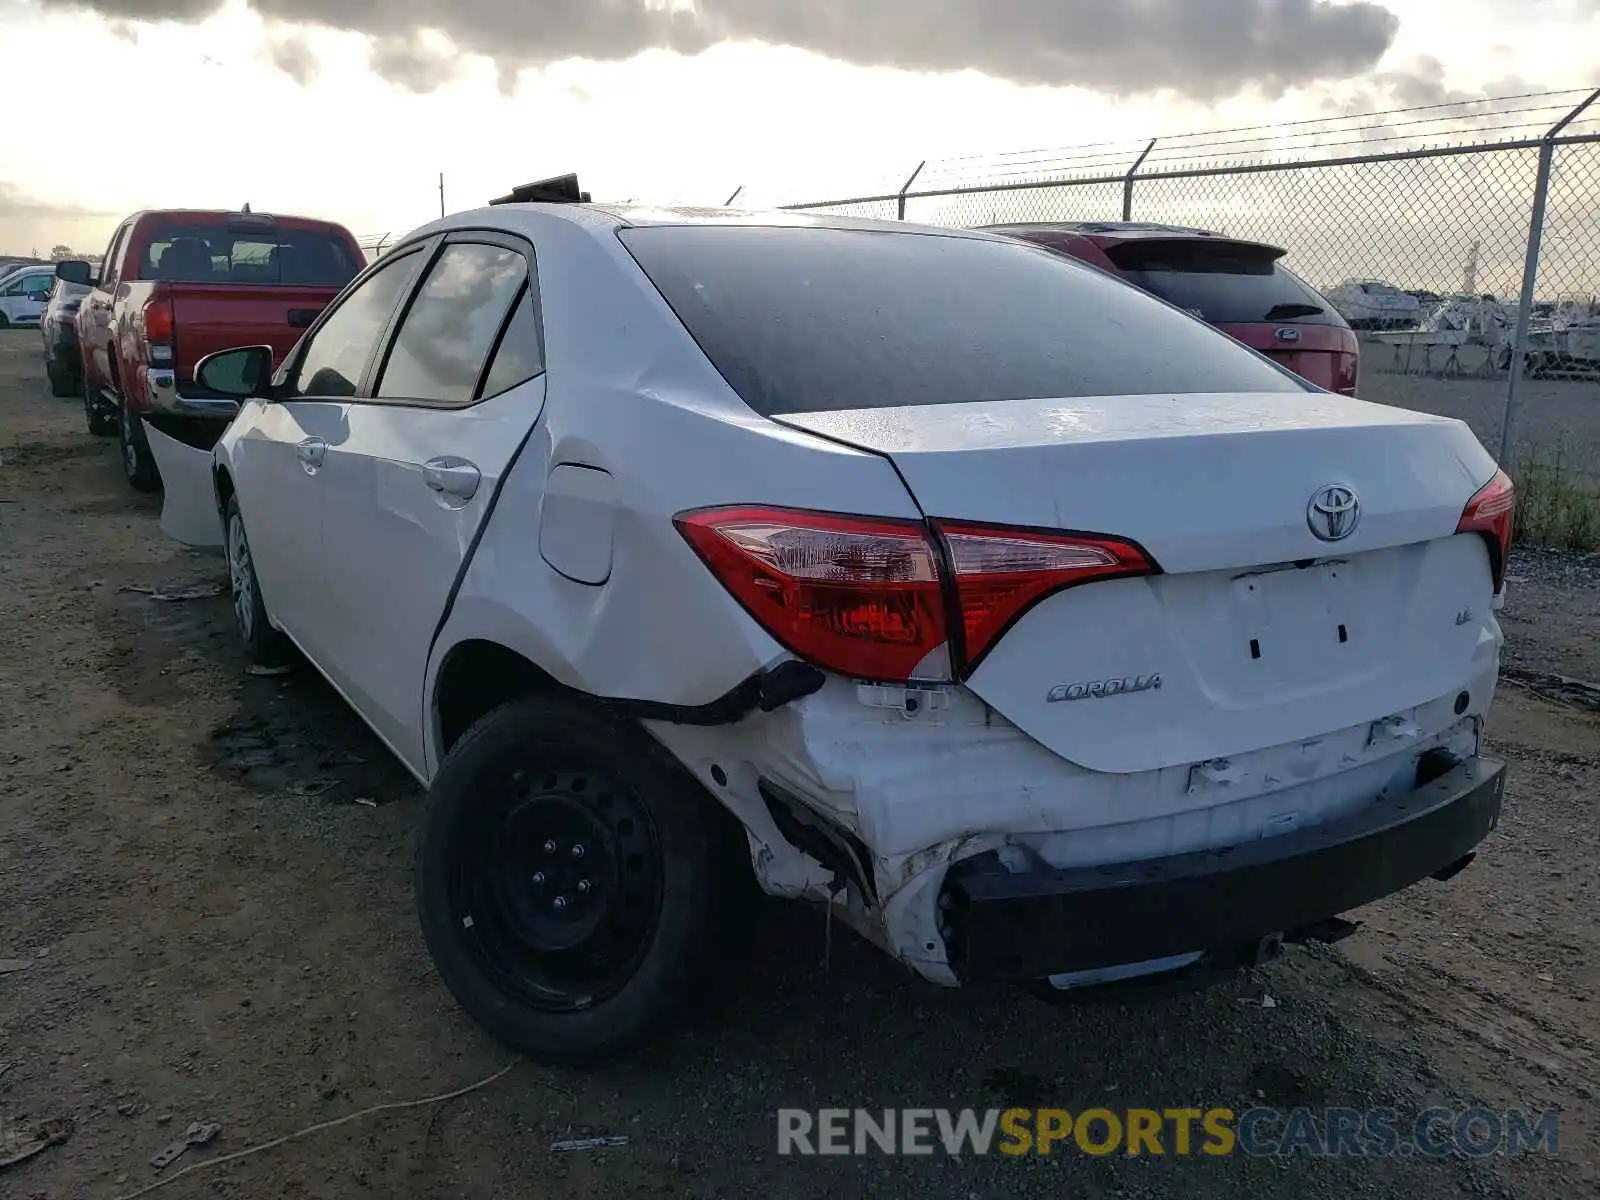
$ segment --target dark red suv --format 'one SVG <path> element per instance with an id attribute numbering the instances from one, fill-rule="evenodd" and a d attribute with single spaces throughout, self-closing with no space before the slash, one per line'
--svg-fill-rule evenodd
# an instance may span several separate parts
<path id="1" fill-rule="evenodd" d="M 996 225 L 984 231 L 1020 239 L 1080 260 L 1117 275 L 1198 316 L 1322 388 L 1350 395 L 1356 392 L 1359 352 L 1357 338 L 1333 305 L 1281 263 L 1284 249 L 1197 229 L 1128 222 Z"/>

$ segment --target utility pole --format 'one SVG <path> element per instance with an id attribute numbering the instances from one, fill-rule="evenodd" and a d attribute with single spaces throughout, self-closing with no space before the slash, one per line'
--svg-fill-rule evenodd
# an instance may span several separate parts
<path id="1" fill-rule="evenodd" d="M 439 197 L 439 214 L 442 219 L 445 215 L 445 203 L 444 176 L 443 172 L 440 172 L 438 185 Z"/>

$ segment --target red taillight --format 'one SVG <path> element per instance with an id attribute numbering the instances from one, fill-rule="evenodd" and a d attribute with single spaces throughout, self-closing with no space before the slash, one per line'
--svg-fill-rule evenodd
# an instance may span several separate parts
<path id="1" fill-rule="evenodd" d="M 1014 621 L 1045 596 L 1074 585 L 1097 580 L 1154 573 L 1155 566 L 1141 548 L 1123 540 L 1094 535 L 1071 535 L 936 521 L 932 523 L 946 544 L 962 620 L 964 664 L 970 671 Z"/>
<path id="2" fill-rule="evenodd" d="M 156 296 L 146 303 L 143 310 L 144 329 L 146 340 L 153 343 L 170 343 L 172 339 L 173 325 L 173 315 L 170 301 L 162 296 Z"/>
<path id="3" fill-rule="evenodd" d="M 969 672 L 1016 619 L 1049 593 L 1089 580 L 1152 573 L 1158 569 L 1137 545 L 1096 535 L 1069 535 L 937 521 L 938 547 L 922 522 L 754 507 L 737 507 L 685 513 L 675 520 L 680 531 L 723 584 L 773 637 L 799 656 L 825 668 L 858 678 L 900 681 L 949 678 L 952 665 Z M 958 605 L 959 627 L 947 621 L 947 600 Z"/>
<path id="4" fill-rule="evenodd" d="M 155 367 L 169 367 L 175 362 L 174 341 L 174 315 L 166 283 L 157 283 L 150 298 L 144 306 L 142 311 L 146 349 L 149 363 Z"/>
<path id="5" fill-rule="evenodd" d="M 777 509 L 739 507 L 682 514 L 675 520 L 678 528 L 717 577 L 763 627 L 796 655 L 829 669 L 865 678 L 906 681 L 915 673 L 934 678 L 949 677 L 945 663 L 930 663 L 919 673 L 916 668 L 947 642 L 938 562 L 920 523 Z"/>
<path id="6" fill-rule="evenodd" d="M 1340 352 L 1335 355 L 1335 385 L 1333 390 L 1346 395 L 1354 396 L 1357 390 L 1359 366 L 1358 354 L 1354 352 Z"/>
<path id="7" fill-rule="evenodd" d="M 1495 476 L 1474 494 L 1468 502 L 1457 527 L 1456 533 L 1477 533 L 1483 536 L 1489 548 L 1494 591 L 1498 594 L 1502 588 L 1511 542 L 1515 495 L 1513 482 L 1503 470 L 1497 470 Z"/>

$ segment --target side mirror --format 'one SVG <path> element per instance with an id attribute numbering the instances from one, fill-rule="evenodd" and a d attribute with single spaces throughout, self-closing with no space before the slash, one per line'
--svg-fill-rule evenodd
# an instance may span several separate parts
<path id="1" fill-rule="evenodd" d="M 244 400 L 266 396 L 270 390 L 273 351 L 270 346 L 261 345 L 236 348 L 216 352 L 201 359 L 195 370 L 196 381 L 204 388 L 219 394 Z"/>
<path id="2" fill-rule="evenodd" d="M 90 263 L 84 260 L 65 260 L 56 264 L 55 269 L 56 278 L 72 283 L 91 287 L 94 283 L 93 272 Z"/>

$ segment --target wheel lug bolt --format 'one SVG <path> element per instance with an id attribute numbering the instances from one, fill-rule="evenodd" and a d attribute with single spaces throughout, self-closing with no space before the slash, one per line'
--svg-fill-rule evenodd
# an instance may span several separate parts
<path id="1" fill-rule="evenodd" d="M 581 843 L 577 843 L 572 847 L 571 856 L 575 859 L 580 859 L 584 857 L 585 851 L 585 846 Z"/>
<path id="2" fill-rule="evenodd" d="M 568 906 L 568 899 L 564 896 L 557 896 L 553 903 L 553 907 L 558 911 L 565 910 Z"/>
<path id="3" fill-rule="evenodd" d="M 547 840 L 543 845 L 543 849 L 546 854 L 551 854 L 555 853 L 557 846 L 554 840 Z"/>
<path id="4" fill-rule="evenodd" d="M 545 874 L 541 871 L 533 873 L 532 882 L 536 887 L 544 884 L 546 879 Z"/>
<path id="5" fill-rule="evenodd" d="M 577 891 L 581 894 L 587 894 L 591 888 L 590 882 L 586 879 L 580 879 L 577 884 Z"/>

